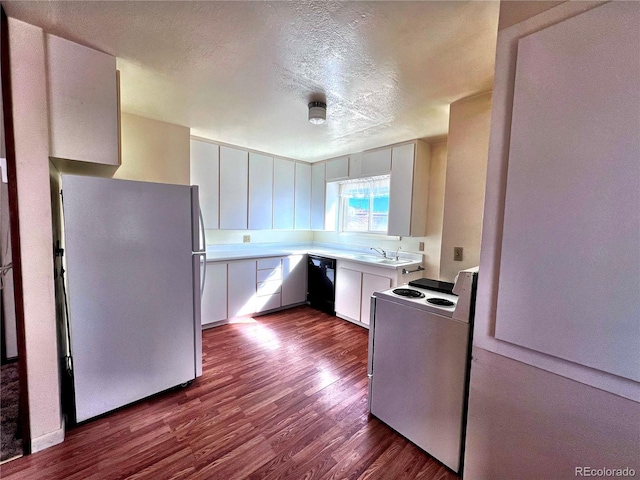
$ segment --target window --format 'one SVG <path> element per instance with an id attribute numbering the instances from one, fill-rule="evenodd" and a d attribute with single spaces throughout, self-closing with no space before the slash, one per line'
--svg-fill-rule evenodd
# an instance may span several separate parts
<path id="1" fill-rule="evenodd" d="M 346 232 L 356 232 L 386 234 L 388 227 L 389 197 L 389 191 L 390 175 L 366 178 L 348 181 L 340 184 L 341 218 L 341 231 Z"/>

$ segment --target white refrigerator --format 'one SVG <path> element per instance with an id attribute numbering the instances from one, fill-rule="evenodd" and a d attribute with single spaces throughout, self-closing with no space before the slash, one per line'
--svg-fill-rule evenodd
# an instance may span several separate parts
<path id="1" fill-rule="evenodd" d="M 56 246 L 56 269 L 61 339 L 64 355 L 67 412 L 71 421 L 81 422 L 178 385 L 187 384 L 202 374 L 202 347 L 200 315 L 200 300 L 204 277 L 200 270 L 206 265 L 203 229 L 201 234 L 197 186 L 172 185 L 63 174 L 54 185 L 61 198 Z"/>

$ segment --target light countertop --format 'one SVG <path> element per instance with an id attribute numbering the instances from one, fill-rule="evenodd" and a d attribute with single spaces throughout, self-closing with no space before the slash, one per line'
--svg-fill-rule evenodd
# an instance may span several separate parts
<path id="1" fill-rule="evenodd" d="M 207 262 L 220 262 L 258 258 L 276 257 L 300 254 L 308 254 L 321 256 L 339 260 L 347 260 L 352 262 L 390 269 L 396 269 L 421 265 L 423 260 L 423 254 L 398 251 L 398 260 L 396 260 L 396 251 L 386 250 L 387 258 L 365 247 L 349 247 L 335 244 L 303 243 L 282 244 L 278 243 L 269 244 L 255 244 L 251 245 L 245 244 L 207 245 Z"/>

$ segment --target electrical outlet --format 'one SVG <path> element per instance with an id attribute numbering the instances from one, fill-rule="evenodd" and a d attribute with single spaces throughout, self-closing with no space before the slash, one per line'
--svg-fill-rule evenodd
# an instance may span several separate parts
<path id="1" fill-rule="evenodd" d="M 243 238 L 243 243 L 250 243 L 250 235 L 244 235 Z"/>
<path id="2" fill-rule="evenodd" d="M 454 247 L 454 256 L 453 260 L 456 261 L 462 261 L 463 259 L 463 247 Z"/>
<path id="3" fill-rule="evenodd" d="M 420 251 L 424 251 L 425 246 L 424 242 L 419 242 L 419 246 L 418 250 Z"/>

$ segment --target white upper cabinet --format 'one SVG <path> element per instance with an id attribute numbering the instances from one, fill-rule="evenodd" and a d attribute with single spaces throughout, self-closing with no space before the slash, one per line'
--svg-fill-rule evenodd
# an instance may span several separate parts
<path id="1" fill-rule="evenodd" d="M 391 147 L 349 155 L 349 170 L 348 174 L 349 178 L 357 178 L 366 177 L 389 174 L 391 170 L 392 162 L 391 158 L 392 154 Z"/>
<path id="2" fill-rule="evenodd" d="M 326 181 L 329 182 L 339 180 L 347 179 L 349 176 L 349 157 L 345 156 L 346 157 L 342 157 L 329 160 L 326 161 Z"/>
<path id="3" fill-rule="evenodd" d="M 310 230 L 311 226 L 311 164 L 300 162 L 295 162 L 295 222 L 294 227 L 298 230 Z"/>
<path id="4" fill-rule="evenodd" d="M 247 229 L 248 223 L 247 219 L 248 207 L 248 152 L 243 150 L 222 146 L 220 148 L 220 229 Z"/>
<path id="5" fill-rule="evenodd" d="M 391 171 L 392 163 L 392 152 L 390 148 L 383 148 L 385 149 L 376 150 L 363 153 L 362 156 L 360 168 L 360 175 L 364 177 L 367 176 L 383 175 L 387 174 Z"/>
<path id="6" fill-rule="evenodd" d="M 273 191 L 273 183 L 274 161 L 272 157 L 267 156 L 251 152 L 249 155 L 249 207 L 248 228 L 253 230 L 264 229 L 271 229 L 273 225 L 272 221 Z"/>
<path id="7" fill-rule="evenodd" d="M 324 230 L 325 226 L 324 209 L 325 211 L 325 169 L 326 165 L 325 162 L 318 162 L 311 165 L 311 228 L 314 230 Z"/>
<path id="8" fill-rule="evenodd" d="M 348 160 L 348 178 L 357 178 L 361 177 L 361 165 L 362 161 L 363 153 L 358 153 L 349 155 Z"/>
<path id="9" fill-rule="evenodd" d="M 199 186 L 199 194 L 200 206 L 203 216 L 205 229 L 219 229 L 219 146 L 211 143 L 196 140 L 192 139 L 190 143 L 190 184 Z"/>
<path id="10" fill-rule="evenodd" d="M 52 35 L 46 35 L 47 49 L 48 89 L 50 116 L 50 157 L 116 166 L 120 165 L 119 146 L 119 119 L 118 86 L 115 57 Z"/>
<path id="11" fill-rule="evenodd" d="M 424 236 L 426 232 L 426 224 L 430 159 L 430 148 L 428 144 L 418 141 L 392 148 L 392 164 L 390 186 L 388 234 L 400 236 Z"/>
<path id="12" fill-rule="evenodd" d="M 295 187 L 295 164 L 293 161 L 276 158 L 274 162 L 273 218 L 273 229 L 294 229 L 294 209 Z"/>

